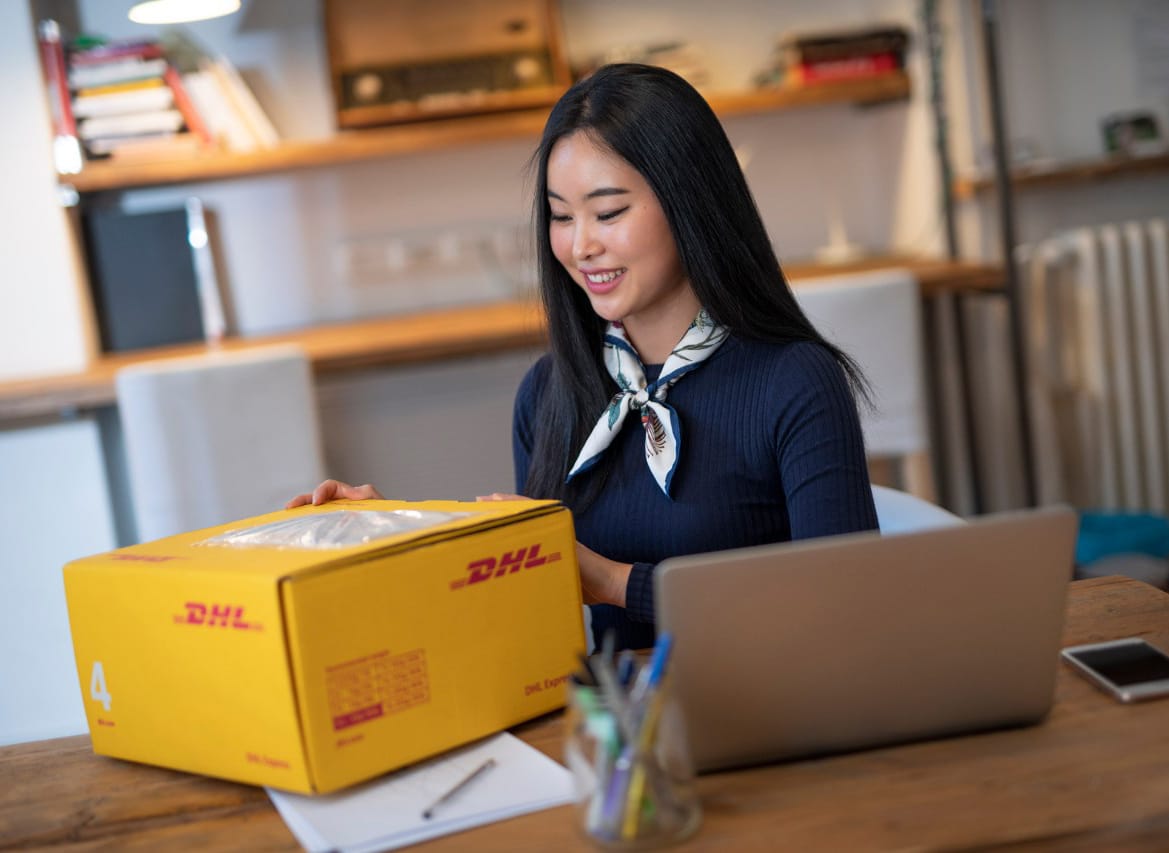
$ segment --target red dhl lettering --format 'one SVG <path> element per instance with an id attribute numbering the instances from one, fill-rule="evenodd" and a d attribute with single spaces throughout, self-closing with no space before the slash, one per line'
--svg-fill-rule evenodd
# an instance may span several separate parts
<path id="1" fill-rule="evenodd" d="M 500 557 L 490 556 L 470 561 L 466 567 L 469 576 L 457 578 L 449 583 L 452 590 L 459 589 L 471 584 L 476 584 L 517 572 L 522 568 L 529 569 L 560 560 L 561 556 L 559 552 L 546 555 L 540 554 L 541 544 L 537 543 L 514 551 L 504 552 Z"/>
<path id="2" fill-rule="evenodd" d="M 185 613 L 174 615 L 174 622 L 187 625 L 227 628 L 246 631 L 262 631 L 263 627 L 260 623 L 246 621 L 244 617 L 245 607 L 228 604 L 209 604 L 202 602 L 184 602 Z"/>

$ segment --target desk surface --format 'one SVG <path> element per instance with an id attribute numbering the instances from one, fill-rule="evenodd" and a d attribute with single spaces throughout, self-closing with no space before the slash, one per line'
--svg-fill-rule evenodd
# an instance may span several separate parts
<path id="1" fill-rule="evenodd" d="M 471 356 L 544 345 L 543 317 L 536 304 L 528 302 L 501 302 L 322 326 L 260 337 L 228 339 L 214 348 L 225 350 L 242 349 L 276 343 L 297 343 L 305 348 L 317 374 L 368 367 L 426 362 L 446 358 Z M 0 420 L 52 416 L 69 409 L 105 406 L 115 402 L 114 377 L 119 369 L 145 360 L 196 355 L 214 349 L 204 344 L 186 344 L 96 357 L 83 371 L 0 383 Z M 1002 268 L 972 263 L 897 257 L 866 260 L 839 266 L 793 264 L 785 266 L 786 273 L 797 285 L 823 276 L 891 267 L 906 267 L 914 272 L 926 297 L 945 292 L 993 292 L 1002 286 Z"/>
<path id="2" fill-rule="evenodd" d="M 684 850 L 947 849 L 991 846 L 1032 850 L 1169 850 L 1169 699 L 1128 706 L 1113 701 L 1061 664 L 1054 709 L 1043 725 L 699 777 L 705 821 Z M 0 748 L 0 848 L 49 845 L 119 849 L 294 850 L 298 847 L 262 789 L 95 756 L 85 735 Z M 1169 595 L 1132 580 L 1112 577 L 1072 583 L 1064 639 L 1065 645 L 1139 634 L 1169 648 Z M 575 831 L 571 807 L 560 807 L 432 841 L 422 849 L 496 851 L 589 849 Z M 518 735 L 560 761 L 563 719 L 553 715 L 515 729 Z"/>

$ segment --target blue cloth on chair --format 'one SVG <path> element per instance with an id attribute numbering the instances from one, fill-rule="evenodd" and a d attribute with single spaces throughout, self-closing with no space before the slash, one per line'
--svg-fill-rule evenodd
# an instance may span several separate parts
<path id="1" fill-rule="evenodd" d="M 1109 555 L 1132 553 L 1143 554 L 1158 558 L 1169 557 L 1169 518 L 1149 513 L 1111 512 L 1082 512 L 1075 556 L 1077 565 L 1084 566 Z"/>

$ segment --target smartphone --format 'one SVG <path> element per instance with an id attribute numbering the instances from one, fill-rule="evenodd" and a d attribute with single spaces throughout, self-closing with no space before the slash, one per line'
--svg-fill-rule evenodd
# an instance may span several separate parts
<path id="1" fill-rule="evenodd" d="M 1063 658 L 1097 686 L 1123 702 L 1131 702 L 1169 695 L 1169 655 L 1141 638 L 1127 638 L 1118 640 L 1067 647 L 1061 653 Z"/>

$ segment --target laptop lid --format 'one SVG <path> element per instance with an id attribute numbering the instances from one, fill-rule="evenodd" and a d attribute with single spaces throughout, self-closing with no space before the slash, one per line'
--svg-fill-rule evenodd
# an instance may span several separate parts
<path id="1" fill-rule="evenodd" d="M 1052 706 L 1068 583 L 1072 578 L 1077 518 L 1073 509 L 1055 507 L 987 516 L 952 527 L 892 535 L 868 532 L 668 559 L 659 566 L 655 583 L 657 627 L 674 635 L 670 682 L 682 709 L 698 771 L 844 751 L 1039 721 Z"/>

